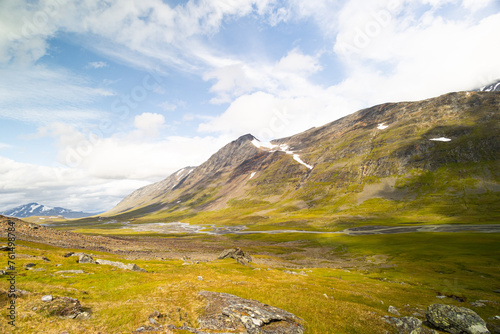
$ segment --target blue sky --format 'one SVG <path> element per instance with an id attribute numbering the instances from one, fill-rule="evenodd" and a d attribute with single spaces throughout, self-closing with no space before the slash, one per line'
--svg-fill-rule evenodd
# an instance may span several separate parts
<path id="1" fill-rule="evenodd" d="M 184 166 L 200 164 L 228 142 L 248 132 L 263 140 L 283 137 L 332 121 L 362 108 L 385 102 L 423 99 L 454 91 L 474 89 L 500 78 L 500 2 L 496 0 L 309 0 L 223 0 L 173 1 L 149 0 L 48 0 L 42 1 L 2 0 L 0 8 L 0 210 L 33 201 L 48 205 L 88 211 L 106 211 L 133 190 L 164 178 Z"/>

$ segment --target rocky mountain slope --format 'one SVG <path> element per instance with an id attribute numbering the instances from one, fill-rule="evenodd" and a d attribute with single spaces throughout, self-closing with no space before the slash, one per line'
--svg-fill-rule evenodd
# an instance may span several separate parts
<path id="1" fill-rule="evenodd" d="M 500 91 L 500 80 L 497 81 L 493 83 L 483 87 L 478 90 L 480 91 L 484 91 L 488 92 L 495 91 Z"/>
<path id="2" fill-rule="evenodd" d="M 199 167 L 189 167 L 170 176 L 162 182 L 140 189 L 127 197 L 106 216 L 139 217 L 153 214 L 165 217 L 193 217 L 201 213 L 220 212 L 231 214 L 238 220 L 262 221 L 270 217 L 282 221 L 288 219 L 306 221 L 315 217 L 369 216 L 397 211 L 403 217 L 449 217 L 460 216 L 489 218 L 483 215 L 488 209 L 490 214 L 499 216 L 500 190 L 500 92 L 457 92 L 418 102 L 387 103 L 362 110 L 331 123 L 290 137 L 263 143 L 251 135 L 243 136 L 225 146 Z"/>
<path id="3" fill-rule="evenodd" d="M 24 218 L 34 216 L 61 216 L 65 218 L 79 218 L 86 217 L 94 215 L 94 213 L 90 213 L 80 212 L 74 211 L 60 207 L 51 207 L 43 205 L 36 203 L 30 203 L 21 205 L 3 212 L 0 212 L 1 215 L 10 216 L 20 218 Z"/>

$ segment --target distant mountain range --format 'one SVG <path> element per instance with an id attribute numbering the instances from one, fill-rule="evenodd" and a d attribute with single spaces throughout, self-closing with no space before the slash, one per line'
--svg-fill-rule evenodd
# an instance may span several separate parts
<path id="1" fill-rule="evenodd" d="M 61 216 L 65 218 L 81 218 L 91 216 L 98 213 L 91 213 L 79 212 L 59 207 L 50 207 L 46 206 L 36 203 L 28 203 L 5 211 L 0 213 L 2 215 L 6 216 L 10 216 L 18 218 L 24 218 L 34 216 Z"/>
<path id="2" fill-rule="evenodd" d="M 331 123 L 288 137 L 265 143 L 248 133 L 225 146 L 198 167 L 187 167 L 169 176 L 163 181 L 141 188 L 125 198 L 114 208 L 102 215 L 126 219 L 146 217 L 152 221 L 178 221 L 259 224 L 278 225 L 292 222 L 296 226 L 321 226 L 336 221 L 346 221 L 380 217 L 405 222 L 442 220 L 447 221 L 494 220 L 500 217 L 500 92 L 495 92 L 500 86 L 498 82 L 479 91 L 457 92 L 421 101 L 384 104 L 361 110 Z"/>

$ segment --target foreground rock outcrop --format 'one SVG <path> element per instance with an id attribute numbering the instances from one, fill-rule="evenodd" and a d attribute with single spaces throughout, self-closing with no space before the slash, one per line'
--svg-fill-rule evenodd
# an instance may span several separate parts
<path id="1" fill-rule="evenodd" d="M 57 316 L 64 319 L 86 319 L 90 318 L 90 313 L 88 309 L 83 308 L 80 302 L 76 299 L 68 297 L 64 297 L 52 298 L 52 296 L 45 296 L 41 299 L 46 304 L 41 307 L 40 311 L 48 316 Z"/>
<path id="2" fill-rule="evenodd" d="M 218 257 L 218 259 L 231 258 L 235 259 L 237 262 L 243 265 L 249 265 L 249 263 L 253 261 L 252 260 L 251 256 L 243 251 L 242 249 L 238 248 L 234 248 L 230 249 L 225 249 Z"/>
<path id="3" fill-rule="evenodd" d="M 487 328 L 484 320 L 473 311 L 467 308 L 454 306 L 454 305 L 434 304 L 427 307 L 426 314 L 427 321 L 438 329 L 444 331 L 454 334 L 489 334 L 490 332 Z"/>
<path id="4" fill-rule="evenodd" d="M 245 299 L 229 294 L 205 291 L 201 291 L 200 294 L 207 303 L 204 314 L 198 320 L 199 326 L 198 330 L 222 331 L 229 333 L 268 334 L 302 334 L 304 330 L 301 319 L 288 312 L 272 306 L 266 305 L 254 300 Z"/>

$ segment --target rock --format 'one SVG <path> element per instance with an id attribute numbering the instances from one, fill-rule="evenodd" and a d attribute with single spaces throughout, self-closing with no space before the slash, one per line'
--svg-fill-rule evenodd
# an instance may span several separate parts
<path id="1" fill-rule="evenodd" d="M 74 319 L 80 316 L 79 320 L 80 319 L 85 319 L 90 317 L 90 314 L 88 312 L 84 311 L 79 301 L 76 299 L 68 297 L 60 297 L 52 300 L 40 310 L 49 316 L 57 316 L 64 319 Z"/>
<path id="2" fill-rule="evenodd" d="M 482 307 L 487 306 L 484 303 L 477 301 L 476 302 L 472 302 L 470 303 L 472 307 Z"/>
<path id="3" fill-rule="evenodd" d="M 495 290 L 492 292 L 496 293 L 499 293 L 500 295 L 500 289 Z"/>
<path id="4" fill-rule="evenodd" d="M 102 265 L 110 265 L 118 268 L 123 269 L 141 272 L 145 272 L 147 271 L 143 269 L 132 263 L 130 264 L 125 264 L 121 262 L 105 260 L 101 259 L 97 259 L 96 258 L 95 263 Z"/>
<path id="5" fill-rule="evenodd" d="M 13 249 L 7 246 L 0 246 L 0 251 L 7 251 L 7 252 L 12 250 Z"/>
<path id="6" fill-rule="evenodd" d="M 400 318 L 390 317 L 386 316 L 385 318 L 386 322 L 395 326 L 399 334 L 432 334 L 437 332 L 428 328 L 423 327 L 422 321 L 416 318 L 412 317 L 404 317 Z"/>
<path id="7" fill-rule="evenodd" d="M 63 271 L 58 271 L 54 273 L 56 274 L 82 274 L 85 272 L 82 270 L 61 270 Z"/>
<path id="8" fill-rule="evenodd" d="M 46 295 L 42 297 L 41 300 L 45 302 L 49 302 L 53 300 L 53 296 L 51 295 Z"/>
<path id="9" fill-rule="evenodd" d="M 284 334 L 302 334 L 304 330 L 301 319 L 288 312 L 272 306 L 266 305 L 254 300 L 244 299 L 230 294 L 204 291 L 198 293 L 204 298 L 207 303 L 204 313 L 198 319 L 199 329 L 203 330 L 222 331 L 242 331 L 251 334 L 263 333 Z"/>
<path id="10" fill-rule="evenodd" d="M 203 277 L 201 276 L 199 276 L 197 277 L 199 281 L 203 281 Z"/>
<path id="11" fill-rule="evenodd" d="M 227 249 L 222 252 L 218 257 L 218 259 L 231 258 L 235 259 L 238 263 L 245 265 L 249 265 L 249 262 L 253 262 L 251 256 L 239 248 L 233 248 L 231 249 Z"/>
<path id="12" fill-rule="evenodd" d="M 75 252 L 70 252 L 64 255 L 62 256 L 65 257 L 71 257 L 74 253 Z"/>
<path id="13" fill-rule="evenodd" d="M 25 267 L 27 270 L 31 270 L 32 268 L 36 266 L 37 265 L 33 263 L 29 263 L 25 265 Z"/>
<path id="14" fill-rule="evenodd" d="M 83 254 L 79 255 L 78 263 L 88 263 L 95 264 L 96 262 L 90 255 L 86 254 Z"/>
<path id="15" fill-rule="evenodd" d="M 42 257 L 42 261 L 43 260 L 47 262 L 51 262 L 49 261 L 51 260 L 46 257 Z"/>
<path id="16" fill-rule="evenodd" d="M 389 306 L 388 308 L 388 312 L 396 315 L 400 316 L 400 314 L 398 310 L 393 306 Z"/>
<path id="17" fill-rule="evenodd" d="M 82 320 L 87 320 L 91 318 L 89 317 L 91 317 L 89 312 L 83 312 L 79 314 L 75 317 L 75 319 Z"/>
<path id="18" fill-rule="evenodd" d="M 0 276 L 7 275 L 7 272 L 4 270 L 0 270 Z"/>
<path id="19" fill-rule="evenodd" d="M 428 307 L 426 311 L 426 317 L 427 321 L 438 329 L 444 331 L 454 334 L 485 334 L 490 333 L 486 326 L 485 321 L 478 316 L 475 312 L 467 308 L 454 306 L 455 305 L 433 304 Z"/>

